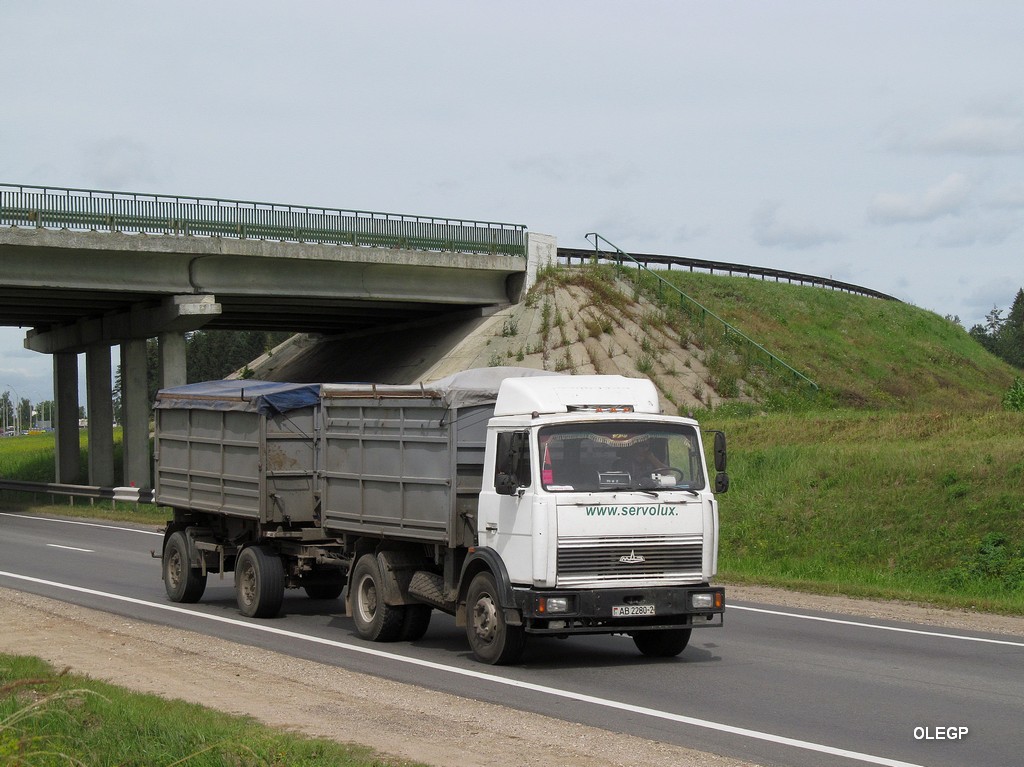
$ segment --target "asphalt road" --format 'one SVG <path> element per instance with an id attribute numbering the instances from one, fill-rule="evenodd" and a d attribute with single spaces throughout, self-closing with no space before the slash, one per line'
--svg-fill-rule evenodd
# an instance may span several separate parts
<path id="1" fill-rule="evenodd" d="M 522 664 L 504 669 L 484 666 L 472 660 L 463 633 L 449 617 L 436 613 L 425 639 L 412 644 L 377 644 L 360 641 L 340 602 L 309 601 L 301 591 L 288 591 L 281 618 L 262 621 L 245 620 L 236 609 L 230 577 L 211 576 L 205 596 L 197 606 L 168 603 L 161 583 L 159 561 L 149 555 L 162 539 L 150 530 L 0 514 L 0 585 L 120 615 L 196 631 L 369 674 L 767 765 L 822 767 L 864 764 L 999 767 L 1024 763 L 1024 639 L 741 603 L 728 606 L 724 628 L 695 631 L 690 646 L 678 659 L 652 660 L 639 655 L 628 638 L 603 636 L 529 641 Z"/>

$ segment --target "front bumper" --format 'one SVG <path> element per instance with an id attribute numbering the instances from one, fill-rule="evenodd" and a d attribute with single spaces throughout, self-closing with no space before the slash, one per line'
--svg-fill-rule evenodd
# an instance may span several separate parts
<path id="1" fill-rule="evenodd" d="M 522 623 L 527 633 L 552 635 L 626 633 L 649 630 L 715 627 L 723 626 L 725 605 L 724 586 L 699 586 L 593 589 L 578 590 L 513 588 L 516 605 L 522 616 Z M 639 615 L 621 617 L 612 609 L 624 606 L 649 610 L 652 606 L 654 615 Z M 547 610 L 548 599 L 569 599 L 569 610 L 555 613 Z M 693 594 L 711 594 L 712 607 L 693 608 L 692 601 Z"/>

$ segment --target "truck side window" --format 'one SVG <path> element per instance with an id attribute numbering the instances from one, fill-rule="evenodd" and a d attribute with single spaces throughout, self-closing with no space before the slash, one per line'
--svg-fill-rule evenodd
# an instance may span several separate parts
<path id="1" fill-rule="evenodd" d="M 497 488 L 499 476 L 504 475 L 514 478 L 516 485 L 522 487 L 527 487 L 531 485 L 531 473 L 529 445 L 527 432 L 502 432 L 497 435 L 497 442 L 495 476 L 495 483 Z"/>

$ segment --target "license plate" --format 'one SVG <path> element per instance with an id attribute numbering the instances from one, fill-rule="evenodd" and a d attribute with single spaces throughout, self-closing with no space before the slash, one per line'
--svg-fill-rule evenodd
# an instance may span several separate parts
<path id="1" fill-rule="evenodd" d="M 626 617 L 655 616 L 655 605 L 647 604 L 641 604 L 639 605 L 618 605 L 612 607 L 612 617 Z"/>

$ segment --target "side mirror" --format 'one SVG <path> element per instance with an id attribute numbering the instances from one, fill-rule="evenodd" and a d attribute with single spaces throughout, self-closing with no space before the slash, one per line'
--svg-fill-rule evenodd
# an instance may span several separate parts
<path id="1" fill-rule="evenodd" d="M 519 485 L 515 478 L 509 474 L 501 473 L 495 477 L 495 491 L 501 495 L 516 495 Z"/>
<path id="2" fill-rule="evenodd" d="M 716 431 L 714 439 L 714 462 L 716 471 L 723 472 L 727 470 L 727 451 L 726 436 L 724 432 Z"/>
<path id="3" fill-rule="evenodd" d="M 727 473 L 723 472 L 718 472 L 715 478 L 715 494 L 723 494 L 727 492 L 729 488 L 729 477 Z"/>

